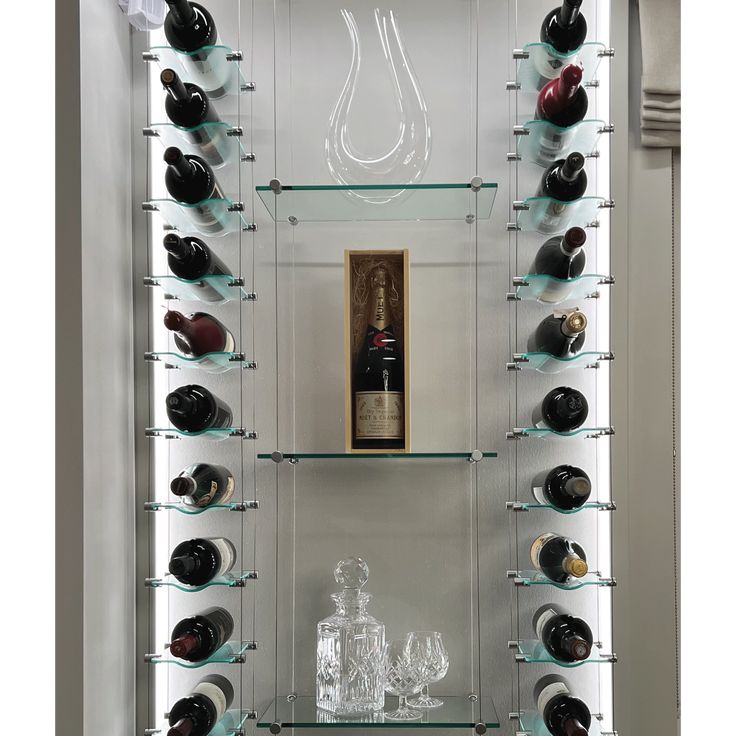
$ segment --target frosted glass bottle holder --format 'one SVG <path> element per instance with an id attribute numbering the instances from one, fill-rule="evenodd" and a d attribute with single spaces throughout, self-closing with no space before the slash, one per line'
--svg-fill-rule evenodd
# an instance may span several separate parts
<path id="1" fill-rule="evenodd" d="M 164 148 L 177 147 L 185 154 L 202 156 L 213 169 L 219 169 L 234 163 L 255 161 L 255 155 L 244 150 L 242 143 L 243 129 L 239 127 L 234 127 L 224 122 L 207 122 L 194 127 L 185 128 L 169 123 L 156 123 L 143 129 L 143 136 L 158 140 Z M 209 140 L 208 144 L 216 148 L 222 159 L 220 162 L 213 161 L 206 151 L 191 139 L 198 133 L 203 131 Z"/>
<path id="2" fill-rule="evenodd" d="M 535 510 L 550 510 L 560 514 L 569 515 L 578 513 L 584 510 L 613 511 L 617 510 L 615 502 L 588 502 L 577 508 L 569 510 L 564 510 L 548 503 L 508 501 L 507 500 L 506 505 L 507 511 L 520 512 L 529 512 Z"/>
<path id="3" fill-rule="evenodd" d="M 251 501 L 239 503 L 217 504 L 210 504 L 206 506 L 199 507 L 184 503 L 181 501 L 172 501 L 168 502 L 144 502 L 144 510 L 149 512 L 164 511 L 174 511 L 182 514 L 186 516 L 196 516 L 206 512 L 215 510 L 245 512 L 249 510 L 255 510 L 259 508 L 259 501 Z"/>
<path id="4" fill-rule="evenodd" d="M 516 721 L 516 725 L 513 731 L 514 736 L 552 736 L 545 725 L 542 716 L 535 710 L 526 710 L 515 713 L 510 713 L 508 718 L 512 721 Z M 588 736 L 617 736 L 616 732 L 601 731 L 601 722 L 604 717 L 600 714 L 591 714 L 592 718 L 590 726 L 588 730 Z"/>
<path id="5" fill-rule="evenodd" d="M 258 579 L 258 572 L 254 570 L 246 570 L 215 577 L 206 584 L 198 586 L 192 586 L 181 583 L 177 578 L 170 574 L 158 577 L 145 579 L 145 586 L 152 588 L 172 587 L 184 592 L 197 592 L 214 587 L 245 588 L 248 580 L 254 580 Z"/>
<path id="6" fill-rule="evenodd" d="M 526 44 L 522 49 L 513 50 L 513 58 L 519 62 L 516 75 L 516 81 L 506 86 L 512 89 L 535 93 L 543 87 L 545 83 L 558 76 L 561 68 L 567 64 L 574 63 L 583 67 L 583 85 L 597 87 L 596 75 L 601 59 L 615 55 L 613 49 L 607 49 L 602 42 L 587 42 L 577 49 L 567 53 L 559 53 L 551 45 L 540 42 Z"/>
<path id="7" fill-rule="evenodd" d="M 151 200 L 142 204 L 143 210 L 149 212 L 158 212 L 170 228 L 186 233 L 194 233 L 207 237 L 219 237 L 240 231 L 256 231 L 256 226 L 246 222 L 243 216 L 243 204 L 226 198 L 212 198 L 203 200 L 195 204 L 189 204 L 170 199 L 163 198 Z M 209 217 L 214 221 L 212 226 L 202 224 L 196 217 L 197 210 L 206 209 Z"/>
<path id="8" fill-rule="evenodd" d="M 590 572 L 581 578 L 573 578 L 570 582 L 564 583 L 558 583 L 552 580 L 542 573 L 536 570 L 528 571 L 522 571 L 510 570 L 506 572 L 507 578 L 512 579 L 515 587 L 548 586 L 556 587 L 561 590 L 577 590 L 586 587 L 616 587 L 616 582 L 615 578 L 603 576 L 599 571 Z"/>
<path id="9" fill-rule="evenodd" d="M 222 441 L 229 438 L 236 438 L 253 440 L 258 438 L 257 432 L 241 428 L 228 427 L 226 428 L 212 428 L 196 432 L 188 432 L 171 427 L 165 428 L 146 428 L 145 435 L 151 438 L 163 438 L 169 440 L 175 440 L 187 438 L 198 438 L 213 441 Z"/>
<path id="10" fill-rule="evenodd" d="M 567 357 L 562 358 L 545 352 L 529 352 L 512 354 L 512 362 L 505 364 L 508 371 L 534 370 L 541 373 L 552 374 L 557 374 L 572 368 L 585 369 L 598 369 L 601 362 L 613 360 L 615 356 L 611 352 L 583 351 Z"/>
<path id="11" fill-rule="evenodd" d="M 570 279 L 561 279 L 545 274 L 527 274 L 520 277 L 514 277 L 512 283 L 517 288 L 515 292 L 507 294 L 507 301 L 537 301 L 549 304 L 557 304 L 570 300 L 598 298 L 600 294 L 598 286 L 609 286 L 615 284 L 615 279 L 611 276 L 600 274 L 586 274 Z M 561 288 L 563 298 L 552 301 L 542 298 L 551 293 L 560 293 Z"/>
<path id="12" fill-rule="evenodd" d="M 246 82 L 242 75 L 239 62 L 243 59 L 242 53 L 223 45 L 208 45 L 195 52 L 182 52 L 167 46 L 156 46 L 142 53 L 142 59 L 147 62 L 156 62 L 161 69 L 171 68 L 186 82 L 193 82 L 199 86 L 214 100 L 230 95 L 234 95 L 255 90 L 255 84 Z M 197 63 L 196 57 L 203 52 L 207 54 L 207 64 L 211 70 L 209 77 L 212 81 L 207 81 L 193 70 Z"/>
<path id="13" fill-rule="evenodd" d="M 616 204 L 611 200 L 606 200 L 602 197 L 592 196 L 587 196 L 568 202 L 564 202 L 551 197 L 533 196 L 520 201 L 513 201 L 513 209 L 517 214 L 517 221 L 507 225 L 509 230 L 520 230 L 533 231 L 548 235 L 562 234 L 569 226 L 594 227 L 598 226 L 598 218 L 602 210 L 613 208 Z"/>
<path id="14" fill-rule="evenodd" d="M 225 713 L 223 717 L 214 727 L 207 736 L 245 736 L 246 730 L 246 721 L 258 717 L 254 711 L 238 710 L 230 710 Z M 144 729 L 144 736 L 157 736 L 160 734 L 166 734 L 170 727 L 167 719 L 162 724 L 154 728 Z"/>
<path id="15" fill-rule="evenodd" d="M 583 661 L 573 662 L 563 662 L 553 657 L 539 640 L 535 639 L 526 639 L 528 640 L 508 641 L 508 648 L 516 651 L 515 658 L 516 663 L 547 664 L 554 664 L 566 668 L 574 668 L 588 664 L 607 664 L 617 662 L 617 657 L 614 653 L 608 654 L 602 653 L 602 644 L 594 641 L 594 647 L 589 657 Z"/>
<path id="16" fill-rule="evenodd" d="M 170 275 L 144 277 L 144 285 L 150 287 L 161 287 L 164 291 L 164 299 L 169 300 L 196 301 L 209 304 L 241 300 L 242 301 L 256 301 L 257 293 L 245 291 L 244 280 L 230 275 L 217 275 L 205 276 L 196 280 L 189 280 Z M 210 296 L 214 290 L 221 298 L 215 301 L 211 299 L 202 298 L 203 293 Z"/>
<path id="17" fill-rule="evenodd" d="M 582 427 L 569 432 L 559 432 L 546 428 L 529 427 L 525 428 L 514 428 L 510 431 L 506 433 L 506 438 L 510 440 L 517 440 L 527 438 L 533 438 L 544 439 L 550 437 L 568 438 L 582 436 L 588 439 L 598 439 L 602 437 L 611 436 L 615 434 L 615 428 L 610 427 Z"/>
<path id="18" fill-rule="evenodd" d="M 195 357 L 186 356 L 176 352 L 146 352 L 144 357 L 147 362 L 161 362 L 168 368 L 176 369 L 183 368 L 193 368 L 209 373 L 223 373 L 233 369 L 246 369 L 255 370 L 258 362 L 247 359 L 243 353 L 218 351 L 207 353 L 201 356 Z"/>
<path id="19" fill-rule="evenodd" d="M 535 163 L 547 167 L 557 160 L 564 158 L 573 151 L 581 152 L 587 157 L 597 157 L 598 142 L 602 134 L 612 132 L 614 127 L 597 118 L 581 121 L 571 126 L 562 127 L 545 120 L 531 120 L 513 129 L 517 144 L 517 153 L 509 156 L 509 160 L 518 160 Z"/>
<path id="20" fill-rule="evenodd" d="M 246 660 L 246 652 L 257 649 L 257 642 L 234 640 L 226 643 L 209 657 L 201 661 L 192 662 L 173 656 L 169 649 L 170 644 L 166 644 L 165 652 L 161 654 L 144 654 L 144 661 L 151 664 L 162 664 L 173 665 L 188 669 L 197 669 L 207 665 L 216 664 L 243 664 Z"/>

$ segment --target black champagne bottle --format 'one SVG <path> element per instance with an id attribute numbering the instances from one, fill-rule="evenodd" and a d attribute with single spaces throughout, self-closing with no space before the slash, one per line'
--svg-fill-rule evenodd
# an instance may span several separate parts
<path id="1" fill-rule="evenodd" d="M 214 254 L 210 247 L 200 239 L 195 237 L 181 237 L 174 233 L 169 233 L 164 236 L 163 243 L 164 247 L 168 252 L 168 265 L 172 273 L 179 278 L 192 281 L 196 281 L 210 275 L 226 275 L 234 278 L 230 270 L 219 257 Z M 224 299 L 221 293 L 203 280 L 197 286 L 197 296 L 201 301 L 212 302 L 220 302 Z"/>
<path id="2" fill-rule="evenodd" d="M 228 679 L 221 675 L 213 674 L 202 678 L 189 695 L 179 700 L 171 707 L 168 717 L 170 728 L 167 736 L 206 736 L 222 718 L 233 702 L 234 690 Z"/>
<path id="3" fill-rule="evenodd" d="M 201 508 L 214 504 L 228 504 L 234 493 L 234 477 L 230 471 L 224 467 L 206 463 L 195 463 L 183 469 L 171 482 L 170 487 L 173 494 L 181 498 L 185 505 Z"/>
<path id="4" fill-rule="evenodd" d="M 542 352 L 561 359 L 569 358 L 581 350 L 585 341 L 585 330 L 587 326 L 587 319 L 584 313 L 578 310 L 570 310 L 553 313 L 542 320 L 528 342 L 528 351 L 533 352 Z"/>
<path id="5" fill-rule="evenodd" d="M 179 202 L 190 206 L 186 207 L 186 211 L 193 223 L 204 232 L 212 234 L 224 234 L 225 228 L 216 210 L 204 200 L 217 199 L 226 199 L 210 166 L 199 156 L 183 154 L 181 150 L 175 147 L 168 147 L 164 153 L 164 160 L 167 165 L 165 176 L 165 184 L 170 195 Z"/>
<path id="6" fill-rule="evenodd" d="M 166 399 L 166 405 L 168 418 L 177 429 L 187 432 L 200 432 L 209 429 L 227 428 L 232 426 L 232 411 L 229 406 L 207 389 L 197 384 L 182 386 L 169 393 Z"/>
<path id="7" fill-rule="evenodd" d="M 198 151 L 210 166 L 217 167 L 224 164 L 227 141 L 225 126 L 204 126 L 205 123 L 221 123 L 218 113 L 204 91 L 194 83 L 184 83 L 174 70 L 166 68 L 161 72 L 160 80 L 167 93 L 165 108 L 169 120 L 183 130 L 180 131 L 190 143 L 196 146 Z"/>
<path id="8" fill-rule="evenodd" d="M 228 67 L 223 56 L 210 48 L 217 44 L 218 38 L 216 26 L 212 16 L 203 5 L 185 0 L 166 0 L 169 10 L 164 23 L 164 30 L 167 41 L 174 48 L 181 52 L 181 61 L 188 74 L 195 81 L 214 98 L 222 97 L 226 92 L 225 84 L 227 80 Z"/>
<path id="9" fill-rule="evenodd" d="M 363 449 L 405 448 L 404 399 L 404 371 L 401 350 L 395 336 L 388 295 L 390 278 L 387 270 L 379 265 L 370 274 L 371 294 L 370 311 L 364 340 L 356 358 L 352 381 L 353 401 L 353 447 Z"/>
<path id="10" fill-rule="evenodd" d="M 583 661 L 589 657 L 593 646 L 593 637 L 591 629 L 585 621 L 570 614 L 567 610 L 556 604 L 545 604 L 538 609 L 533 616 L 532 623 L 537 636 L 549 653 L 558 661 L 570 663 Z"/>
<path id="11" fill-rule="evenodd" d="M 585 504 L 590 496 L 592 488 L 590 478 L 581 468 L 571 465 L 561 464 L 548 471 L 536 475 L 532 482 L 532 492 L 538 503 L 549 504 L 561 511 L 571 511 L 579 508 Z"/>
<path id="12" fill-rule="evenodd" d="M 551 674 L 540 678 L 535 685 L 533 693 L 538 711 L 551 736 L 588 736 L 591 723 L 591 714 L 586 704 L 581 699 L 574 696 L 569 683 L 564 677 L 556 674 Z"/>
<path id="13" fill-rule="evenodd" d="M 198 586 L 205 585 L 216 577 L 223 575 L 231 570 L 236 560 L 236 551 L 234 545 L 226 538 L 195 538 L 179 543 L 172 552 L 169 563 L 169 572 L 178 580 L 185 585 Z"/>
<path id="14" fill-rule="evenodd" d="M 587 186 L 587 176 L 584 170 L 585 157 L 580 152 L 572 152 L 564 159 L 559 159 L 546 169 L 541 179 L 536 196 L 552 198 L 547 204 L 534 212 L 534 224 L 539 232 L 552 234 L 563 231 L 567 226 L 572 215 L 569 203 L 584 196 Z"/>
<path id="15" fill-rule="evenodd" d="M 579 277 L 585 268 L 586 258 L 583 248 L 587 237 L 584 229 L 580 227 L 571 227 L 562 235 L 549 238 L 538 250 L 530 270 L 530 274 L 537 274 L 552 277 L 546 285 L 539 298 L 541 302 L 556 303 L 566 300 L 574 287 L 570 280 Z"/>
<path id="16" fill-rule="evenodd" d="M 173 629 L 171 635 L 170 651 L 173 656 L 192 662 L 200 662 L 211 656 L 226 643 L 232 637 L 234 629 L 234 622 L 230 613 L 222 607 L 215 606 L 206 609 L 192 616 L 180 620 Z"/>
<path id="17" fill-rule="evenodd" d="M 532 416 L 533 425 L 538 428 L 547 428 L 558 433 L 570 432 L 582 427 L 588 415 L 588 403 L 584 395 L 578 390 L 568 387 L 557 387 L 549 392 L 534 410 Z"/>
<path id="18" fill-rule="evenodd" d="M 570 582 L 574 578 L 582 578 L 587 574 L 588 568 L 585 552 L 581 545 L 572 540 L 552 532 L 541 534 L 532 544 L 530 554 L 533 567 L 554 582 L 562 584 Z"/>

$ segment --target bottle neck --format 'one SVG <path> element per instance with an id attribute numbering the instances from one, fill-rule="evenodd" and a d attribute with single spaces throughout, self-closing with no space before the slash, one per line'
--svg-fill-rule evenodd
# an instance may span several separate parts
<path id="1" fill-rule="evenodd" d="M 579 635 L 569 635 L 564 637 L 563 642 L 564 647 L 570 656 L 579 661 L 587 658 L 590 654 L 591 650 L 591 646 L 588 641 Z"/>
<path id="2" fill-rule="evenodd" d="M 192 555 L 180 555 L 171 559 L 169 565 L 169 571 L 174 575 L 179 575 L 191 573 L 198 567 L 198 560 Z"/>
<path id="3" fill-rule="evenodd" d="M 573 25 L 574 25 L 578 17 L 580 10 L 580 2 L 573 3 L 568 0 L 563 0 L 558 16 L 559 24 L 563 27 L 568 28 Z"/>
<path id="4" fill-rule="evenodd" d="M 171 233 L 164 236 L 164 246 L 170 256 L 178 261 L 186 261 L 193 257 L 194 249 L 188 239 L 182 238 L 175 234 Z"/>
<path id="5" fill-rule="evenodd" d="M 372 294 L 371 309 L 369 316 L 369 324 L 381 331 L 391 324 L 390 308 L 386 293 L 386 287 L 383 285 L 375 286 Z"/>
<path id="6" fill-rule="evenodd" d="M 568 183 L 576 181 L 582 169 L 574 166 L 567 159 L 564 164 L 559 169 L 559 178 Z"/>
<path id="7" fill-rule="evenodd" d="M 166 70 L 162 75 L 162 80 L 165 90 L 173 101 L 180 105 L 188 103 L 192 96 L 190 91 L 180 77 L 173 72 L 169 76 L 164 73 L 172 70 Z"/>
<path id="8" fill-rule="evenodd" d="M 170 168 L 180 179 L 187 179 L 193 177 L 195 173 L 194 165 L 182 154 L 180 157 L 168 164 Z"/>
<path id="9" fill-rule="evenodd" d="M 177 26 L 189 26 L 194 22 L 196 15 L 188 0 L 166 0 L 170 12 Z"/>
<path id="10" fill-rule="evenodd" d="M 188 633 L 173 640 L 170 645 L 170 650 L 173 656 L 180 658 L 184 657 L 197 649 L 201 646 L 200 638 L 196 634 Z"/>
<path id="11" fill-rule="evenodd" d="M 337 613 L 344 615 L 360 615 L 365 614 L 367 605 L 371 598 L 371 594 L 362 593 L 357 590 L 351 589 L 346 589 L 331 596 L 336 606 Z"/>

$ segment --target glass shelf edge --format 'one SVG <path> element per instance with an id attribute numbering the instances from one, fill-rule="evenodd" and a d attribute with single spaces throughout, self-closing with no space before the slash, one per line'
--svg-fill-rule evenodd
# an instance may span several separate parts
<path id="1" fill-rule="evenodd" d="M 284 453 L 280 452 L 264 453 L 258 453 L 256 458 L 270 460 L 276 463 L 287 461 L 291 463 L 303 460 L 336 459 L 334 460 L 351 459 L 464 459 L 473 462 L 478 462 L 485 458 L 497 458 L 497 452 L 482 452 L 478 451 L 477 460 L 473 460 L 475 456 L 473 452 L 422 453 L 410 452 L 365 452 L 343 453 Z"/>
<path id="2" fill-rule="evenodd" d="M 171 665 L 181 667 L 185 669 L 198 669 L 205 666 L 215 664 L 243 664 L 246 660 L 247 651 L 253 651 L 257 649 L 257 643 L 253 641 L 234 641 L 229 642 L 208 658 L 197 662 L 192 662 L 174 657 L 168 651 L 168 644 L 166 645 L 167 651 L 160 654 L 146 654 L 144 658 L 146 663 L 157 665 Z"/>
<path id="3" fill-rule="evenodd" d="M 507 572 L 507 577 L 512 580 L 516 587 L 529 587 L 542 585 L 554 587 L 563 590 L 577 590 L 586 587 L 616 587 L 616 579 L 612 577 L 603 577 L 599 572 L 591 572 L 581 578 L 577 578 L 567 583 L 558 583 L 548 578 L 541 573 L 534 571 L 521 571 L 511 570 Z"/>
<path id="4" fill-rule="evenodd" d="M 509 641 L 508 646 L 511 651 L 516 650 L 515 659 L 518 663 L 537 664 L 553 664 L 568 669 L 576 668 L 588 664 L 615 664 L 618 660 L 616 653 L 607 654 L 601 653 L 602 646 L 601 642 L 596 642 L 591 656 L 582 661 L 572 662 L 565 662 L 555 659 L 547 650 L 539 640 L 533 639 L 529 640 Z"/>
<path id="5" fill-rule="evenodd" d="M 144 510 L 149 512 L 164 511 L 175 511 L 187 516 L 196 516 L 208 511 L 217 510 L 222 510 L 243 512 L 259 508 L 259 501 L 252 501 L 240 503 L 218 504 L 212 504 L 202 507 L 194 507 L 179 501 L 177 502 L 144 502 Z"/>
<path id="6" fill-rule="evenodd" d="M 534 510 L 549 510 L 564 515 L 570 515 L 578 513 L 585 510 L 612 511 L 616 511 L 616 504 L 613 502 L 591 502 L 584 504 L 576 509 L 568 510 L 559 509 L 551 504 L 547 504 L 527 502 L 507 501 L 506 506 L 507 510 L 517 512 L 526 512 Z"/>
<path id="7" fill-rule="evenodd" d="M 586 438 L 596 439 L 606 436 L 612 436 L 616 433 L 614 427 L 610 426 L 608 427 L 584 427 L 568 432 L 557 432 L 552 429 L 531 427 L 523 428 L 514 428 L 506 434 L 507 439 L 519 439 L 527 437 L 536 437 L 543 438 L 548 436 L 563 437 L 573 437 L 581 434 L 586 433 Z"/>
<path id="8" fill-rule="evenodd" d="M 188 432 L 174 428 L 145 428 L 145 435 L 150 438 L 160 437 L 171 440 L 175 439 L 192 438 L 198 437 L 208 439 L 223 440 L 229 437 L 239 437 L 242 439 L 258 439 L 257 432 L 243 428 L 233 428 L 235 427 L 208 429 L 197 432 Z"/>
<path id="9" fill-rule="evenodd" d="M 151 588 L 161 588 L 172 587 L 185 592 L 199 592 L 208 588 L 215 587 L 244 588 L 249 580 L 258 580 L 258 572 L 254 570 L 246 570 L 238 573 L 217 577 L 203 585 L 197 586 L 190 586 L 180 582 L 177 579 L 170 575 L 145 579 L 145 586 Z"/>

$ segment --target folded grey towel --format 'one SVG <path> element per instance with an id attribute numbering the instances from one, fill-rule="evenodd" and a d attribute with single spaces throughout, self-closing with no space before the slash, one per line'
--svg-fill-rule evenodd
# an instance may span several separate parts
<path id="1" fill-rule="evenodd" d="M 642 52 L 642 91 L 650 93 L 679 95 L 681 91 L 680 72 L 680 0 L 639 0 Z"/>
<path id="2" fill-rule="evenodd" d="M 645 119 L 642 119 L 641 126 L 642 130 L 653 131 L 661 130 L 680 131 L 682 125 L 678 122 L 654 121 L 649 121 Z"/>
<path id="3" fill-rule="evenodd" d="M 642 136 L 641 140 L 643 146 L 669 148 L 680 147 L 680 131 L 670 131 L 666 130 L 654 131 L 642 130 Z"/>
<path id="4" fill-rule="evenodd" d="M 680 124 L 681 120 L 681 113 L 679 110 L 675 111 L 666 111 L 658 109 L 654 109 L 643 106 L 641 116 L 642 120 L 664 122 Z"/>
<path id="5" fill-rule="evenodd" d="M 673 95 L 660 94 L 647 92 L 642 93 L 643 106 L 647 108 L 667 110 L 681 110 L 681 98 L 679 94 Z"/>

